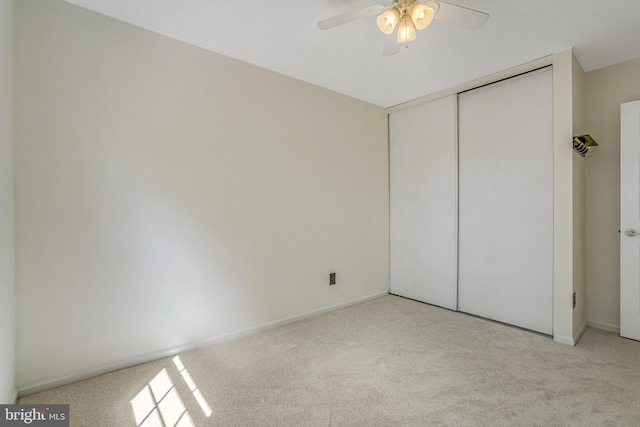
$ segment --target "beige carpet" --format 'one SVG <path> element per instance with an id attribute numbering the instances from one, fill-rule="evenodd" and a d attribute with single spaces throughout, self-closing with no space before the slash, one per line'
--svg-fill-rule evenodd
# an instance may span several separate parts
<path id="1" fill-rule="evenodd" d="M 368 302 L 276 328 L 249 337 L 181 354 L 179 361 L 168 358 L 22 398 L 19 403 L 70 403 L 72 426 L 117 426 L 162 425 L 163 416 L 169 426 L 420 426 L 443 425 L 468 426 L 534 426 L 640 426 L 640 342 L 623 339 L 613 333 L 589 328 L 576 348 L 555 343 L 550 338 L 397 297 L 387 296 Z M 186 382 L 182 374 L 188 371 L 193 382 Z"/>

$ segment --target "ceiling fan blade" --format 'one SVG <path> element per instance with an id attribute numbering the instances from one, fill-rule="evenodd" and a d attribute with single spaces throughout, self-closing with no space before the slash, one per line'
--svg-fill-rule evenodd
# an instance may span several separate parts
<path id="1" fill-rule="evenodd" d="M 382 56 L 391 56 L 397 54 L 400 50 L 401 44 L 397 42 L 397 30 L 390 34 L 385 38 L 385 42 L 382 53 Z"/>
<path id="2" fill-rule="evenodd" d="M 436 10 L 435 19 L 463 27 L 471 30 L 475 30 L 481 27 L 486 22 L 489 17 L 489 14 L 471 9 L 440 1 L 430 1 L 425 4 L 430 5 L 436 3 L 440 8 L 433 8 Z"/>
<path id="3" fill-rule="evenodd" d="M 358 9 L 348 12 L 326 19 L 319 21 L 317 24 L 320 29 L 325 30 L 329 29 L 363 18 L 379 14 L 386 10 L 387 6 L 384 4 L 375 4 L 370 6 Z"/>

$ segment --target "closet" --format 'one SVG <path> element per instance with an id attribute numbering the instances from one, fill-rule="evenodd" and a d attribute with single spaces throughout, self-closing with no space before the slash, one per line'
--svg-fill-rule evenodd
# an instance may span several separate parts
<path id="1" fill-rule="evenodd" d="M 552 335 L 553 211 L 553 147 L 552 70 L 548 67 L 495 83 L 392 113 L 389 117 L 390 135 L 391 215 L 391 293 Z"/>

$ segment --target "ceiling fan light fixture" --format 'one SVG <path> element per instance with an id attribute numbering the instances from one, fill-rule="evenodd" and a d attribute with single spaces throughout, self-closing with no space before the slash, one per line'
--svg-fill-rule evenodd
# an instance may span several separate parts
<path id="1" fill-rule="evenodd" d="M 416 39 L 416 33 L 415 28 L 411 19 L 410 19 L 405 15 L 400 22 L 398 31 L 397 40 L 398 43 L 407 43 Z"/>
<path id="2" fill-rule="evenodd" d="M 378 16 L 377 21 L 377 25 L 381 32 L 388 35 L 392 33 L 396 27 L 400 18 L 400 12 L 397 8 L 393 8 Z"/>
<path id="3" fill-rule="evenodd" d="M 414 3 L 410 9 L 410 15 L 414 25 L 419 30 L 425 29 L 432 21 L 434 17 L 435 13 L 434 9 L 427 5 L 422 4 L 418 3 Z"/>

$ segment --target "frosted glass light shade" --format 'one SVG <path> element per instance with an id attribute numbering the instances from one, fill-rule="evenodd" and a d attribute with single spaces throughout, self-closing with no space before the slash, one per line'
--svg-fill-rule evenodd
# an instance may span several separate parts
<path id="1" fill-rule="evenodd" d="M 400 43 L 404 43 L 412 41 L 416 39 L 416 32 L 413 24 L 411 20 L 405 17 L 400 22 L 398 31 L 397 42 Z"/>
<path id="2" fill-rule="evenodd" d="M 378 16 L 377 21 L 378 28 L 385 34 L 391 34 L 395 28 L 398 23 L 400 17 L 400 13 L 398 9 L 393 8 Z"/>
<path id="3" fill-rule="evenodd" d="M 410 15 L 414 25 L 419 31 L 425 28 L 432 22 L 435 13 L 433 9 L 429 6 L 417 3 L 414 3 L 410 9 Z"/>

